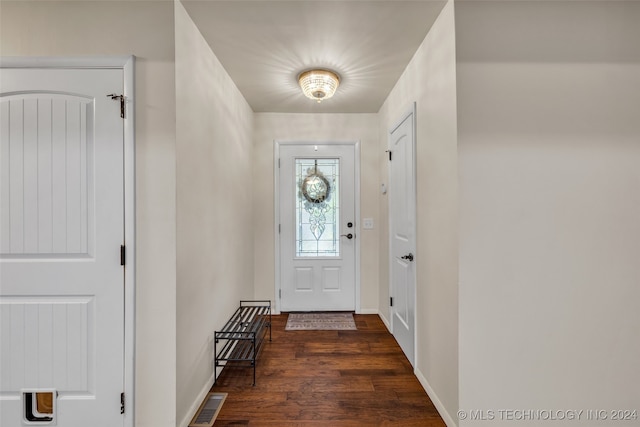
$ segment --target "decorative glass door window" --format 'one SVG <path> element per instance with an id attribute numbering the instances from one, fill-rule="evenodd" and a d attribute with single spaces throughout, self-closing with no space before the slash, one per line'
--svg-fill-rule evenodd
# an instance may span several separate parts
<path id="1" fill-rule="evenodd" d="M 295 160 L 296 182 L 296 257 L 340 257 L 339 202 L 340 198 L 339 189 L 339 175 L 340 163 L 339 159 L 303 159 L 299 158 Z"/>

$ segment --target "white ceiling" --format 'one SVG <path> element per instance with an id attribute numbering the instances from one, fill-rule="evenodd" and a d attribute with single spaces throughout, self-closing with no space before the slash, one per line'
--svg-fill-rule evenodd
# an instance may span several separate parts
<path id="1" fill-rule="evenodd" d="M 439 0 L 286 0 L 282 1 L 260 0 L 255 1 L 235 0 L 182 0 L 183 5 L 222 64 L 255 112 L 346 113 L 362 113 L 377 112 L 421 43 L 446 2 Z M 297 84 L 297 76 L 301 71 L 316 67 L 334 69 L 341 77 L 341 84 L 333 98 L 318 103 L 304 97 Z"/>

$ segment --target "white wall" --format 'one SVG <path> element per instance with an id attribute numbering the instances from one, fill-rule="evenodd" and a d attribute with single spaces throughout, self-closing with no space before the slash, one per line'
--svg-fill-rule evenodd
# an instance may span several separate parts
<path id="1" fill-rule="evenodd" d="M 640 340 L 638 336 L 640 289 L 640 84 L 640 2 L 466 2 L 456 1 L 460 198 L 460 407 L 465 410 L 536 409 L 556 410 L 640 410 Z M 579 421 L 510 421 L 503 425 L 640 425 L 640 420 L 614 421 L 588 421 L 585 412 Z M 492 425 L 497 422 L 465 420 L 461 425 L 475 426 Z"/>
<path id="2" fill-rule="evenodd" d="M 175 361 L 175 114 L 173 3 L 163 1 L 128 2 L 98 1 L 76 2 L 12 2 L 2 1 L 0 5 L 0 53 L 5 56 L 136 55 L 135 101 L 136 105 L 136 271 L 137 275 L 136 294 L 136 427 L 175 427 L 176 374 Z"/>
<path id="3" fill-rule="evenodd" d="M 240 300 L 253 298 L 253 215 L 252 142 L 253 112 L 225 71 L 180 3 L 176 1 L 176 68 L 177 248 L 177 417 L 180 426 L 187 426 L 213 381 L 213 344 L 211 338 L 214 330 L 221 328 L 237 307 Z"/>
<path id="4" fill-rule="evenodd" d="M 378 283 L 377 270 L 380 224 L 378 211 L 379 207 L 379 188 L 377 114 L 310 114 L 256 113 L 254 123 L 254 147 L 253 160 L 254 182 L 253 189 L 254 193 L 255 263 L 254 278 L 256 298 L 274 300 L 275 257 L 274 250 L 275 239 L 274 230 L 274 141 L 338 141 L 359 140 L 361 144 L 361 165 L 360 186 L 361 218 L 374 218 L 375 228 L 371 230 L 361 230 L 359 235 L 361 248 L 361 308 L 363 312 L 376 313 L 378 305 Z"/>
<path id="5" fill-rule="evenodd" d="M 452 426 L 458 406 L 458 196 L 456 112 L 455 28 L 453 2 L 449 2 L 445 6 L 420 47 L 380 110 L 379 162 L 384 182 L 388 183 L 388 158 L 384 152 L 387 148 L 389 129 L 413 103 L 417 102 L 417 160 L 417 239 L 416 262 L 417 283 L 416 318 L 416 373 L 447 422 Z M 389 320 L 388 226 L 388 199 L 385 195 L 381 202 L 381 223 L 385 224 L 385 232 L 381 235 L 379 268 L 380 282 L 380 313 Z"/>

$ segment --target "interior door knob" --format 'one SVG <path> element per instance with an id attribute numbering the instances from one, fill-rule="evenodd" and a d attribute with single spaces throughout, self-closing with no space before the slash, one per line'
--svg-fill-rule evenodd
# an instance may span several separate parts
<path id="1" fill-rule="evenodd" d="M 412 261 L 414 260 L 414 257 L 412 253 L 409 253 L 409 254 L 402 256 L 401 259 L 405 259 L 411 262 Z"/>
<path id="2" fill-rule="evenodd" d="M 344 234 L 340 236 L 344 237 L 348 237 L 346 238 L 350 240 L 355 236 L 351 233 L 349 233 L 345 235 Z"/>

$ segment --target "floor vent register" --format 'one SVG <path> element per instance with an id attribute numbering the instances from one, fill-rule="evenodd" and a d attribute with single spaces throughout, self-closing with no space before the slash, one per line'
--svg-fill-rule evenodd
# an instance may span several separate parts
<path id="1" fill-rule="evenodd" d="M 216 393 L 210 392 L 206 397 L 188 427 L 212 427 L 218 415 L 227 396 L 227 393 Z"/>

